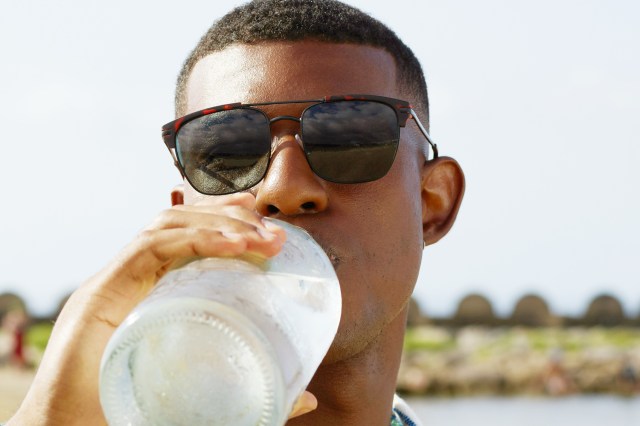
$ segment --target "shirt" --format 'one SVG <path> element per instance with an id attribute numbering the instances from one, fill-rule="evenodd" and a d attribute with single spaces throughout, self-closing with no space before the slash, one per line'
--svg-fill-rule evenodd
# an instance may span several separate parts
<path id="1" fill-rule="evenodd" d="M 393 405 L 391 417 L 390 422 L 390 426 L 422 426 L 422 424 L 406 402 L 396 395 L 394 395 Z"/>

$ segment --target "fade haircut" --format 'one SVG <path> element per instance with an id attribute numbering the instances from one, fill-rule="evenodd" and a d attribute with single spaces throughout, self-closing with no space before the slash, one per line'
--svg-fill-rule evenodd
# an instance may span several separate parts
<path id="1" fill-rule="evenodd" d="M 251 44 L 266 41 L 296 41 L 308 39 L 332 43 L 349 43 L 370 46 L 383 49 L 391 54 L 394 59 L 397 70 L 397 85 L 401 92 L 411 96 L 410 100 L 423 115 L 427 129 L 429 122 L 429 108 L 427 88 L 421 65 L 413 53 L 398 37 L 393 31 L 379 21 L 358 9 L 334 0 L 254 0 L 233 10 L 212 25 L 186 60 L 179 74 L 176 87 L 175 102 L 176 116 L 186 115 L 186 88 L 189 76 L 196 63 L 210 53 L 220 51 L 232 44 Z"/>

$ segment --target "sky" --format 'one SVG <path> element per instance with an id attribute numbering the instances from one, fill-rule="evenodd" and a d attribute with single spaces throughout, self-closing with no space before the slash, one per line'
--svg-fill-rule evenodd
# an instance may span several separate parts
<path id="1" fill-rule="evenodd" d="M 424 68 L 430 93 L 431 133 L 442 155 L 455 156 L 465 171 L 468 189 L 456 224 L 447 238 L 426 249 L 415 295 L 427 315 L 453 314 L 461 297 L 473 291 L 488 296 L 498 314 L 509 315 L 518 297 L 531 292 L 544 296 L 553 311 L 566 315 L 582 315 L 592 297 L 607 292 L 620 298 L 628 315 L 640 315 L 640 228 L 639 224 L 640 142 L 637 129 L 640 93 L 640 3 L 632 1 L 544 0 L 533 2 L 500 0 L 410 1 L 400 2 L 353 0 L 347 2 L 383 21 L 412 48 Z M 173 119 L 173 90 L 179 67 L 211 23 L 242 1 L 187 1 L 179 3 L 164 1 L 55 1 L 33 0 L 6 4 L 0 17 L 0 116 L 2 120 L 2 149 L 0 219 L 0 293 L 12 290 L 25 298 L 32 313 L 51 314 L 62 297 L 99 270 L 169 203 L 169 192 L 180 180 L 160 137 L 160 125 Z"/>

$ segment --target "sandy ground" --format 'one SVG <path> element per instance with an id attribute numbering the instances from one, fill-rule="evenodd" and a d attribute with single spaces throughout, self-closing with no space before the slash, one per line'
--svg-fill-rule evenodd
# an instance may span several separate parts
<path id="1" fill-rule="evenodd" d="M 33 379 L 35 372 L 34 370 L 22 370 L 4 366 L 0 368 L 0 423 L 5 421 L 16 411 L 25 395 Z"/>

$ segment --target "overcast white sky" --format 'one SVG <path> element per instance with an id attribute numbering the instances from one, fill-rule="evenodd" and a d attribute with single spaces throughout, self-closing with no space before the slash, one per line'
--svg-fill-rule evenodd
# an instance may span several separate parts
<path id="1" fill-rule="evenodd" d="M 473 290 L 489 296 L 500 314 L 508 314 L 517 298 L 529 291 L 543 295 L 558 313 L 580 314 L 594 295 L 606 291 L 621 297 L 629 314 L 640 314 L 640 233 L 638 104 L 640 97 L 640 3 L 632 1 L 543 0 L 535 2 L 499 0 L 473 1 L 350 1 L 389 25 L 414 50 L 426 71 L 432 106 L 432 133 L 443 155 L 456 156 L 467 173 L 468 188 L 458 222 L 448 238 L 427 249 L 416 294 L 428 314 L 451 314 L 461 296 Z M 173 118 L 173 84 L 182 61 L 211 23 L 241 1 L 34 1 L 8 2 L 0 16 L 0 116 L 2 120 L 0 235 L 0 291 L 14 290 L 26 298 L 32 311 L 44 314 L 54 309 L 61 297 L 98 270 L 169 202 L 168 192 L 180 179 L 161 140 L 159 126 Z"/>

